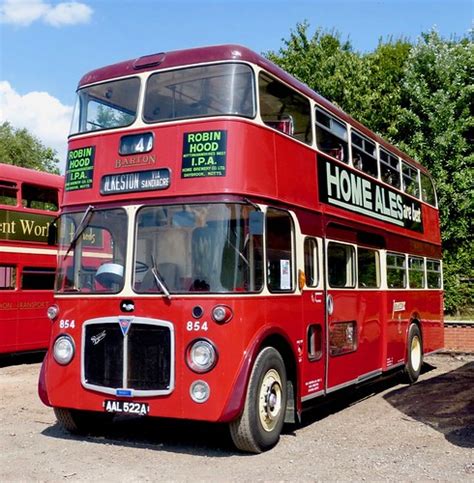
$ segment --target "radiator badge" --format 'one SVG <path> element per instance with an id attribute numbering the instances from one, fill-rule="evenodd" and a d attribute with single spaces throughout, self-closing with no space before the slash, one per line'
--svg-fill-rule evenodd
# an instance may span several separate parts
<path id="1" fill-rule="evenodd" d="M 130 318 L 119 317 L 119 324 L 123 334 L 123 336 L 126 336 L 127 335 L 131 325 L 133 318 L 128 317 Z"/>
<path id="2" fill-rule="evenodd" d="M 104 329 L 103 331 L 96 335 L 91 337 L 90 341 L 94 344 L 92 345 L 96 345 L 106 337 L 106 332 Z"/>

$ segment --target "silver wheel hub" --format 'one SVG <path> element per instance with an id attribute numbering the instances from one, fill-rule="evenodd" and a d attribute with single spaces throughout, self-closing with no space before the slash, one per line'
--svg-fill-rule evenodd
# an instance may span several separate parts
<path id="1" fill-rule="evenodd" d="M 273 430 L 281 416 L 282 406 L 282 385 L 279 373 L 274 369 L 270 369 L 265 375 L 260 388 L 258 412 L 260 421 L 264 430 L 269 432 Z"/>

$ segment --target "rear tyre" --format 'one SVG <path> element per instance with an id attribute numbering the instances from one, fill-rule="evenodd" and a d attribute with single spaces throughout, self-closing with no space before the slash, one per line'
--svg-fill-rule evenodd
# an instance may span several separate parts
<path id="1" fill-rule="evenodd" d="M 99 431 L 112 421 L 113 417 L 113 414 L 79 410 L 55 407 L 54 410 L 55 415 L 60 425 L 69 432 L 75 434 L 84 434 L 93 433 Z"/>
<path id="2" fill-rule="evenodd" d="M 248 386 L 244 408 L 241 416 L 229 424 L 230 433 L 235 446 L 242 451 L 260 453 L 273 447 L 279 440 L 284 421 L 287 402 L 287 379 L 285 365 L 279 352 L 272 347 L 266 347 L 258 355 L 252 370 Z"/>
<path id="3" fill-rule="evenodd" d="M 420 374 L 423 361 L 422 339 L 419 327 L 415 324 L 411 324 L 408 331 L 407 350 L 407 364 L 406 362 L 404 373 L 406 381 L 410 384 L 416 382 Z"/>

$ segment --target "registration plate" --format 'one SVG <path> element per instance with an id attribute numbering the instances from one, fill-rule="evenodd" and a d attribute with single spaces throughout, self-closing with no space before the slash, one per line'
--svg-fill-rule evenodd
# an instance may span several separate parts
<path id="1" fill-rule="evenodd" d="M 104 400 L 104 409 L 106 412 L 121 413 L 132 414 L 136 415 L 143 416 L 147 415 L 149 411 L 149 405 L 146 403 L 132 402 L 128 401 L 108 400 Z"/>

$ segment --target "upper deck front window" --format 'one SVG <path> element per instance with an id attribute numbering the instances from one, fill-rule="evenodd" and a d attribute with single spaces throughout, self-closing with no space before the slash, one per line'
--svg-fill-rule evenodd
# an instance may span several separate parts
<path id="1" fill-rule="evenodd" d="M 90 86 L 79 90 L 73 115 L 70 134 L 77 134 L 91 131 L 122 127 L 127 126 L 133 123 L 136 117 L 140 87 L 140 79 L 135 77 L 133 78 L 123 79 Z"/>
<path id="2" fill-rule="evenodd" d="M 151 75 L 147 83 L 143 117 L 146 122 L 156 122 L 190 118 L 223 115 L 237 115 L 247 117 L 255 117 L 255 107 L 254 78 L 251 68 L 245 64 L 229 63 L 223 64 L 195 67 L 156 73 Z"/>

